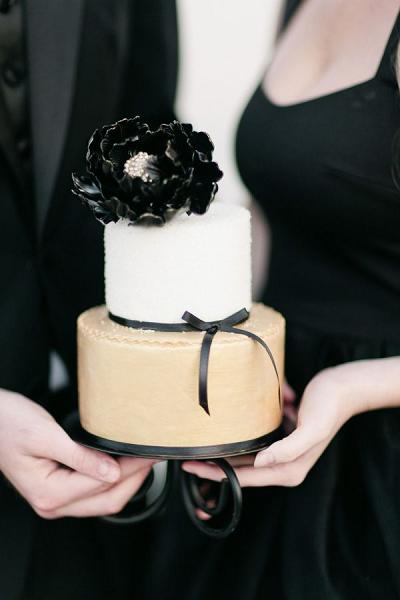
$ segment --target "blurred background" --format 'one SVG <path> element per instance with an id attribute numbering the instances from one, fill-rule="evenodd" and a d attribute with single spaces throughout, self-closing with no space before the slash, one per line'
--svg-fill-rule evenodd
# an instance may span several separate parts
<path id="1" fill-rule="evenodd" d="M 239 115 L 262 76 L 267 64 L 275 35 L 281 0 L 248 0 L 244 2 L 235 2 L 231 0 L 177 0 L 180 32 L 180 68 L 176 108 L 179 118 L 193 123 L 195 127 L 206 130 L 211 135 L 216 147 L 215 157 L 224 172 L 224 177 L 219 184 L 220 195 L 223 200 L 239 203 L 246 203 L 247 193 L 238 176 L 233 157 L 233 140 Z"/>
<path id="2" fill-rule="evenodd" d="M 215 158 L 225 175 L 219 184 L 219 200 L 249 206 L 250 198 L 238 175 L 234 157 L 234 139 L 239 116 L 264 73 L 272 50 L 282 2 L 278 0 L 248 0 L 244 2 L 234 2 L 230 0 L 177 0 L 180 43 L 180 59 L 176 109 L 178 118 L 193 123 L 194 127 L 207 131 L 211 136 L 215 145 Z M 254 203 L 252 209 L 253 241 L 253 297 L 257 299 L 268 275 L 269 237 L 268 224 Z"/>

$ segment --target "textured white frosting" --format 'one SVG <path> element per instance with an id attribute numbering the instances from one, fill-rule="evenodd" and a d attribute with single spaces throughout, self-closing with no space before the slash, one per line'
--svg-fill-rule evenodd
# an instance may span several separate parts
<path id="1" fill-rule="evenodd" d="M 215 201 L 204 215 L 180 213 L 162 226 L 137 224 L 129 225 L 126 219 L 105 225 L 105 287 L 107 308 L 114 314 L 128 319 L 166 323 L 182 322 L 182 315 L 186 309 L 204 320 L 215 320 L 223 318 L 244 307 L 251 310 L 251 236 L 250 213 L 246 208 Z"/>

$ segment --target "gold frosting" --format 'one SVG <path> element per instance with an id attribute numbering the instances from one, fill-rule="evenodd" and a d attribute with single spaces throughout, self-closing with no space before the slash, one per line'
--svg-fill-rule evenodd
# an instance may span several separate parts
<path id="1" fill-rule="evenodd" d="M 255 439 L 275 430 L 281 422 L 282 414 L 279 406 L 277 378 L 269 356 L 260 344 L 242 335 L 220 332 L 215 335 L 211 348 L 208 378 L 209 415 L 200 407 L 198 395 L 200 349 L 204 333 L 198 331 L 182 332 L 162 332 L 133 329 L 119 325 L 108 318 L 105 305 L 82 312 L 78 320 L 78 351 L 79 407 L 82 426 L 92 434 L 115 441 L 143 445 L 175 447 L 180 446 L 201 446 L 225 444 Z M 249 319 L 237 326 L 257 334 L 267 343 L 274 357 L 282 386 L 284 375 L 285 318 L 273 308 L 260 304 L 254 304 Z"/>

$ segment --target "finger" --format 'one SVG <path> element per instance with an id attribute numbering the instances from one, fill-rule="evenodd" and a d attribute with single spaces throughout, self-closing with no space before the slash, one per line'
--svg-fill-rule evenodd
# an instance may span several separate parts
<path id="1" fill-rule="evenodd" d="M 51 488 L 48 492 L 56 507 L 65 505 L 77 500 L 87 498 L 109 489 L 114 484 L 107 482 L 102 482 L 82 474 L 66 469 L 58 469 L 46 480 L 50 484 Z M 121 482 L 140 471 L 145 470 L 147 476 L 153 465 L 158 461 L 142 458 L 124 457 L 119 459 L 120 473 L 120 477 L 118 481 Z M 67 498 L 65 493 L 68 488 L 68 493 Z"/>
<path id="2" fill-rule="evenodd" d="M 280 463 L 292 462 L 321 441 L 320 439 L 316 439 L 314 432 L 304 427 L 297 427 L 290 435 L 274 443 L 266 449 L 259 452 L 256 457 L 253 466 L 257 468 L 261 467 L 270 466 Z"/>
<path id="3" fill-rule="evenodd" d="M 322 444 L 316 446 L 292 462 L 277 464 L 269 467 L 253 468 L 243 467 L 236 470 L 236 474 L 240 483 L 241 487 L 279 486 L 291 487 L 299 485 L 303 482 L 308 473 L 323 451 L 324 447 Z"/>
<path id="4" fill-rule="evenodd" d="M 200 493 L 205 500 L 206 504 L 208 508 L 215 508 L 217 503 L 215 498 L 213 497 L 206 499 L 208 494 L 212 487 L 212 483 L 206 480 L 202 480 L 199 486 Z M 209 520 L 212 516 L 201 509 L 196 507 L 195 512 L 196 516 L 201 520 Z"/>
<path id="5" fill-rule="evenodd" d="M 250 467 L 241 467 L 235 468 L 235 472 L 241 486 L 242 487 L 285 486 L 290 487 L 301 484 L 309 470 L 320 454 L 320 450 L 315 448 L 292 463 L 283 463 L 267 467 L 258 468 Z M 189 462 L 191 463 L 184 466 L 186 470 L 200 477 L 214 481 L 221 481 L 225 475 L 221 469 L 215 465 L 204 463 Z"/>
<path id="6" fill-rule="evenodd" d="M 294 390 L 288 383 L 285 378 L 283 385 L 283 395 L 284 401 L 291 402 L 293 402 L 296 398 L 296 393 Z"/>
<path id="7" fill-rule="evenodd" d="M 181 464 L 183 470 L 198 476 L 215 481 L 220 481 L 227 476 L 224 471 L 212 461 L 186 461 Z M 250 454 L 233 456 L 226 459 L 232 467 L 250 466 L 254 466 L 255 453 Z"/>
<path id="8" fill-rule="evenodd" d="M 212 518 L 211 515 L 208 514 L 200 509 L 196 509 L 195 512 L 197 517 L 201 520 L 208 520 Z"/>
<path id="9" fill-rule="evenodd" d="M 120 477 L 120 468 L 118 462 L 110 456 L 101 452 L 87 448 L 73 441 L 61 427 L 55 422 L 50 429 L 46 430 L 46 435 L 36 441 L 35 446 L 35 456 L 41 457 L 50 458 L 80 473 L 99 480 L 112 483 L 117 481 Z"/>
<path id="10" fill-rule="evenodd" d="M 273 485 L 288 485 L 291 480 L 287 473 L 283 468 L 278 469 L 273 467 L 268 467 L 256 469 L 253 467 L 240 467 L 234 470 L 241 486 L 242 487 L 259 487 Z M 197 476 L 214 481 L 221 481 L 225 476 L 224 472 L 217 466 L 203 463 L 199 464 L 193 464 L 187 465 L 186 470 Z"/>
<path id="11" fill-rule="evenodd" d="M 226 459 L 229 464 L 234 467 L 245 466 L 245 465 L 249 466 L 254 464 L 254 460 L 256 455 L 255 453 L 250 453 L 228 457 Z M 215 463 L 212 461 L 189 461 L 189 460 L 182 463 L 182 469 L 188 472 L 193 472 L 189 470 L 193 465 L 194 469 L 198 464 L 205 464 L 215 466 Z M 226 477 L 225 473 L 220 468 L 219 471 L 223 477 Z M 185 468 L 188 467 L 188 469 Z"/>
<path id="12" fill-rule="evenodd" d="M 283 439 L 276 442 L 264 450 L 260 451 L 256 456 L 254 461 L 254 467 L 258 468 L 265 467 L 272 467 L 277 464 L 282 463 L 288 463 L 292 462 L 303 455 L 314 447 L 320 444 L 320 440 L 313 439 L 309 431 L 299 427 L 293 431 L 290 435 Z M 223 470 L 215 464 L 211 462 L 195 461 L 185 461 L 182 465 L 182 469 L 199 477 L 215 481 L 221 481 L 226 476 Z M 245 464 L 232 465 L 237 467 L 237 472 L 244 472 Z M 249 466 L 248 469 L 252 470 L 253 466 Z"/>
<path id="13" fill-rule="evenodd" d="M 24 481 L 24 488 L 20 491 L 36 511 L 40 510 L 49 511 L 57 509 L 78 499 L 86 497 L 100 492 L 109 488 L 112 484 L 107 482 L 103 482 L 69 469 L 62 467 L 54 462 L 54 468 L 49 471 L 48 459 L 43 459 L 43 465 L 39 467 L 37 463 L 38 459 L 33 459 L 36 463 L 32 468 L 30 477 Z"/>
<path id="14" fill-rule="evenodd" d="M 73 517 L 88 517 L 117 514 L 137 492 L 140 488 L 147 476 L 148 470 L 145 468 L 141 470 L 114 485 L 110 489 L 96 495 L 73 502 L 53 511 L 43 512 L 41 516 L 45 518 L 51 519 L 68 516 Z"/>
<path id="15" fill-rule="evenodd" d="M 239 468 L 236 472 L 241 487 L 253 487 L 276 486 L 280 486 L 291 487 L 299 484 L 303 481 L 307 471 L 300 465 L 293 466 L 292 463 L 286 463 L 273 467 L 256 468 L 246 467 Z"/>
<path id="16" fill-rule="evenodd" d="M 122 456 L 117 459 L 120 469 L 121 474 L 120 478 L 121 480 L 131 475 L 144 468 L 148 468 L 148 473 L 154 465 L 161 461 L 158 459 L 152 459 L 148 458 L 134 457 Z"/>
<path id="17" fill-rule="evenodd" d="M 253 465 L 254 463 L 255 457 L 255 453 L 250 453 L 252 454 L 246 454 L 234 456 L 226 458 L 230 465 L 235 467 L 240 466 L 246 466 Z"/>
<path id="18" fill-rule="evenodd" d="M 256 470 L 262 468 L 267 467 L 271 469 L 280 464 L 289 464 L 300 458 L 317 447 L 320 447 L 321 441 L 317 439 L 307 430 L 299 427 L 295 430 L 287 437 L 274 443 L 266 449 L 259 452 L 255 457 L 254 466 Z M 199 477 L 215 481 L 221 481 L 226 476 L 223 470 L 212 462 L 186 461 L 181 465 L 184 470 Z M 242 477 L 253 471 L 253 467 L 238 466 L 235 470 L 238 475 L 240 472 Z M 245 485 L 249 485 L 246 478 Z M 268 481 L 267 485 L 274 485 Z M 278 482 L 277 485 L 283 485 Z"/>
<path id="19" fill-rule="evenodd" d="M 308 450 L 292 462 L 284 462 L 275 464 L 271 466 L 258 468 L 243 466 L 235 468 L 235 472 L 241 486 L 242 487 L 282 486 L 289 487 L 296 486 L 302 483 L 302 482 L 329 442 L 326 440 L 321 442 L 316 443 Z M 221 469 L 215 464 L 196 461 L 186 461 L 183 465 L 184 469 L 202 478 L 214 481 L 221 481 L 225 475 Z"/>
<path id="20" fill-rule="evenodd" d="M 204 462 L 196 461 L 186 461 L 182 463 L 182 469 L 187 472 L 195 475 L 201 478 L 208 479 L 214 481 L 220 481 L 226 477 L 225 473 L 220 467 L 213 463 Z"/>
<path id="21" fill-rule="evenodd" d="M 26 495 L 35 510 L 50 511 L 56 510 L 75 501 L 91 497 L 103 491 L 110 489 L 113 484 L 108 482 L 103 482 L 69 469 L 61 467 L 55 463 L 53 468 L 47 459 L 43 459 L 41 474 L 37 467 L 37 463 L 38 459 L 35 459 L 36 463 L 34 472 L 36 479 L 26 486 Z M 132 458 L 127 457 L 125 461 L 121 461 L 121 476 L 119 481 L 124 480 L 145 468 L 147 476 L 154 461 L 148 459 Z M 37 485 L 38 475 L 41 475 L 42 484 Z"/>
<path id="22" fill-rule="evenodd" d="M 199 491 L 202 497 L 205 499 L 210 491 L 212 486 L 212 482 L 203 479 L 199 485 Z M 195 513 L 198 519 L 203 520 L 210 520 L 211 516 L 200 508 L 196 508 Z M 215 498 L 210 498 L 204 501 L 209 508 L 215 508 L 216 504 Z"/>

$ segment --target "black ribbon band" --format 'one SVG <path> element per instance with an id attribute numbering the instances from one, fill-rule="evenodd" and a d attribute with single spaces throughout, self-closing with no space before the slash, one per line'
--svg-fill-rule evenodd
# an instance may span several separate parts
<path id="1" fill-rule="evenodd" d="M 121 325 L 136 329 L 143 329 L 168 332 L 174 332 L 191 331 L 196 330 L 205 332 L 202 342 L 200 354 L 199 383 L 199 404 L 209 415 L 208 395 L 207 388 L 209 360 L 211 345 L 215 335 L 219 331 L 244 335 L 260 344 L 268 354 L 273 366 L 278 382 L 278 398 L 280 409 L 282 404 L 281 395 L 281 386 L 277 367 L 272 353 L 266 342 L 259 336 L 249 331 L 234 326 L 247 320 L 249 316 L 249 312 L 244 308 L 239 311 L 221 320 L 206 322 L 187 311 L 181 316 L 185 323 L 162 323 L 132 320 L 108 313 L 110 319 Z"/>

